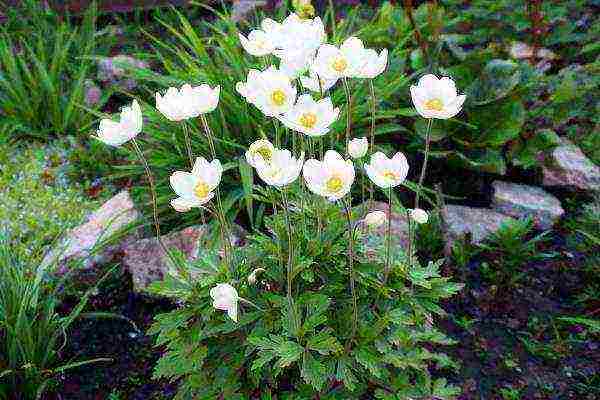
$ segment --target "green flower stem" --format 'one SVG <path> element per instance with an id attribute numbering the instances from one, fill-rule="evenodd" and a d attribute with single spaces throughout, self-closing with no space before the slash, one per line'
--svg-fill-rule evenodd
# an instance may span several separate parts
<path id="1" fill-rule="evenodd" d="M 407 256 L 408 260 L 408 267 L 410 268 L 412 265 L 412 257 L 413 249 L 412 251 L 413 246 L 414 228 L 416 226 L 414 226 L 410 217 L 410 211 L 409 209 L 405 209 L 406 217 L 408 225 L 408 252 Z"/>
<path id="2" fill-rule="evenodd" d="M 287 297 L 291 304 L 293 303 L 292 298 L 292 274 L 293 252 L 292 227 L 289 216 L 289 207 L 286 190 L 285 188 L 281 190 L 283 204 L 285 220 L 287 228 L 288 240 L 288 251 L 287 274 Z"/>
<path id="3" fill-rule="evenodd" d="M 170 253 L 165 245 L 162 240 L 158 215 L 157 202 L 157 198 L 155 184 L 153 176 L 146 159 L 140 147 L 135 138 L 133 138 L 132 143 L 138 157 L 142 163 L 146 173 L 150 188 L 152 200 L 153 212 L 153 216 L 155 228 L 156 236 L 158 242 L 164 252 L 169 258 L 171 257 Z"/>
<path id="4" fill-rule="evenodd" d="M 280 142 L 279 125 L 277 119 L 276 120 L 274 117 L 273 122 L 275 133 L 275 147 L 279 148 L 280 146 Z"/>
<path id="5" fill-rule="evenodd" d="M 182 123 L 186 148 L 190 166 L 190 170 L 193 169 L 194 163 L 194 159 L 191 145 L 191 141 L 189 133 L 189 127 L 188 127 L 186 122 L 184 120 Z M 200 211 L 201 221 L 202 225 L 205 225 L 206 223 L 205 217 L 203 208 L 202 210 L 201 208 Z"/>
<path id="6" fill-rule="evenodd" d="M 231 242 L 230 232 L 222 204 L 220 190 L 218 185 L 215 190 L 216 191 L 217 207 L 217 215 L 219 215 L 222 238 L 224 237 L 224 246 L 225 258 L 231 270 L 233 270 L 233 266 L 231 260 L 232 245 Z M 200 118 L 206 135 L 208 140 L 209 146 L 213 160 L 216 159 L 216 154 L 213 136 L 209 126 L 205 115 L 201 114 Z"/>
<path id="7" fill-rule="evenodd" d="M 371 154 L 373 154 L 374 150 L 375 126 L 376 101 L 375 89 L 374 86 L 373 79 L 369 79 L 369 83 L 371 99 L 371 116 L 370 139 L 370 145 L 369 149 Z M 370 184 L 369 185 L 369 208 L 373 207 L 374 189 L 373 183 L 369 180 Z"/>
<path id="8" fill-rule="evenodd" d="M 351 342 L 355 338 L 358 326 L 358 314 L 357 297 L 355 287 L 354 256 L 354 228 L 352 224 L 350 206 L 345 199 L 341 201 L 344 207 L 347 220 L 349 239 L 348 261 L 349 265 L 350 288 L 353 304 L 353 311 L 352 330 L 351 335 L 346 347 L 348 349 Z"/>
<path id="9" fill-rule="evenodd" d="M 192 152 L 190 136 L 189 135 L 188 127 L 185 121 L 183 121 L 182 124 L 183 130 L 186 149 L 190 166 L 190 169 L 192 169 L 194 165 L 194 160 Z"/>
<path id="10" fill-rule="evenodd" d="M 386 259 L 384 271 L 384 275 L 383 284 L 386 285 L 387 281 L 390 271 L 391 251 L 391 234 L 392 200 L 392 187 L 390 187 L 388 194 L 388 214 L 387 218 L 386 249 Z"/>
<path id="11" fill-rule="evenodd" d="M 351 127 L 352 121 L 352 96 L 350 90 L 349 84 L 347 78 L 343 78 L 343 83 L 346 96 L 347 104 L 346 136 L 345 149 L 346 155 L 348 155 L 348 144 L 350 140 L 352 125 Z"/>
<path id="12" fill-rule="evenodd" d="M 419 208 L 419 204 L 420 194 L 423 189 L 423 184 L 426 172 L 428 162 L 430 146 L 430 139 L 433 119 L 429 118 L 428 122 L 426 134 L 425 147 L 424 160 L 421 171 L 419 181 L 418 190 L 416 195 L 415 204 L 415 208 Z"/>

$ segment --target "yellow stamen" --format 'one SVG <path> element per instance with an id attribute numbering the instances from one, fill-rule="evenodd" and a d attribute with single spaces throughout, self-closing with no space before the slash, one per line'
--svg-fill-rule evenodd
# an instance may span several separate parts
<path id="1" fill-rule="evenodd" d="M 210 193 L 210 189 L 208 185 L 202 181 L 199 181 L 194 188 L 194 193 L 198 198 L 202 199 L 206 198 L 209 194 Z"/>
<path id="2" fill-rule="evenodd" d="M 339 58 L 334 61 L 332 66 L 335 71 L 339 73 L 341 73 L 346 70 L 346 69 L 348 66 L 348 64 L 345 58 Z"/>
<path id="3" fill-rule="evenodd" d="M 385 178 L 392 181 L 396 181 L 398 178 L 398 174 L 393 171 L 387 170 L 389 171 L 386 171 L 382 174 L 384 178 Z"/>
<path id="4" fill-rule="evenodd" d="M 286 100 L 286 96 L 285 94 L 282 90 L 278 89 L 274 91 L 273 91 L 271 95 L 271 99 L 273 103 L 277 106 L 283 106 Z"/>
<path id="5" fill-rule="evenodd" d="M 268 148 L 266 147 L 262 147 L 256 150 L 255 149 L 255 153 L 260 154 L 264 161 L 265 160 L 266 162 L 270 162 L 272 157 L 272 151 Z"/>
<path id="6" fill-rule="evenodd" d="M 307 112 L 309 113 L 305 113 L 300 117 L 299 121 L 302 126 L 306 128 L 311 129 L 316 125 L 317 120 L 317 116 L 313 113 Z"/>
<path id="7" fill-rule="evenodd" d="M 331 177 L 330 177 L 326 183 L 326 187 L 329 192 L 332 193 L 336 193 L 342 190 L 343 186 L 343 182 L 341 178 L 339 176 L 335 175 Z"/>
<path id="8" fill-rule="evenodd" d="M 425 103 L 425 108 L 436 111 L 442 111 L 444 106 L 443 105 L 442 101 L 440 99 L 434 98 L 436 99 L 431 99 L 426 102 Z"/>

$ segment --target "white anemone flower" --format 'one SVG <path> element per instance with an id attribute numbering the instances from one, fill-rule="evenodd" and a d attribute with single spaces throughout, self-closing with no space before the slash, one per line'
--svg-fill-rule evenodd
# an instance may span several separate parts
<path id="1" fill-rule="evenodd" d="M 311 91 L 318 93 L 325 92 L 330 89 L 338 82 L 338 78 L 332 79 L 324 79 L 319 77 L 312 67 L 311 68 L 308 76 L 301 76 L 300 80 L 303 87 Z"/>
<path id="2" fill-rule="evenodd" d="M 250 70 L 246 82 L 238 82 L 235 89 L 249 102 L 253 104 L 267 116 L 276 117 L 290 110 L 293 106 L 295 102 L 297 92 L 288 75 L 271 66 L 264 71 Z"/>
<path id="3" fill-rule="evenodd" d="M 304 164 L 303 173 L 307 186 L 311 192 L 324 197 L 331 201 L 335 201 L 340 199 L 349 193 L 355 178 L 355 172 L 353 164 L 351 160 L 344 160 L 340 154 L 333 150 L 328 150 L 325 155 L 323 161 L 319 161 L 315 159 L 310 159 Z"/>
<path id="4" fill-rule="evenodd" d="M 300 96 L 292 109 L 284 115 L 280 117 L 281 121 L 289 128 L 313 137 L 322 136 L 328 133 L 330 125 L 336 121 L 340 112 L 339 108 L 334 108 L 330 98 L 324 98 L 316 102 L 310 94 L 305 94 Z"/>
<path id="5" fill-rule="evenodd" d="M 142 113 L 138 103 L 135 99 L 130 106 L 122 108 L 119 122 L 116 122 L 110 119 L 102 119 L 100 122 L 96 138 L 107 144 L 113 146 L 119 146 L 136 137 L 141 132 L 143 124 Z"/>
<path id="6" fill-rule="evenodd" d="M 407 178 L 409 167 L 406 157 L 400 152 L 396 153 L 390 160 L 383 152 L 377 152 L 371 156 L 370 163 L 364 166 L 366 172 L 372 182 L 381 188 L 391 188 L 399 185 Z"/>
<path id="7" fill-rule="evenodd" d="M 329 44 L 324 44 L 319 47 L 316 58 L 312 67 L 319 76 L 324 79 L 335 79 L 357 77 L 362 70 L 366 63 L 365 52 L 364 46 L 361 40 L 356 37 L 351 37 L 346 39 L 340 48 Z"/>
<path id="8" fill-rule="evenodd" d="M 428 219 L 428 215 L 426 211 L 422 209 L 416 208 L 417 209 L 412 209 L 409 214 L 411 219 L 418 223 L 419 224 L 423 224 L 427 223 Z"/>
<path id="9" fill-rule="evenodd" d="M 227 283 L 220 283 L 211 289 L 209 294 L 213 300 L 213 308 L 220 310 L 226 311 L 228 315 L 234 322 L 238 322 L 238 302 L 240 299 L 236 289 L 231 285 Z"/>
<path id="10" fill-rule="evenodd" d="M 466 96 L 457 94 L 457 90 L 454 81 L 448 77 L 443 77 L 439 79 L 434 75 L 428 74 L 420 78 L 418 84 L 410 87 L 411 97 L 417 111 L 423 118 L 427 118 L 446 119 L 451 118 L 459 113 L 465 100 Z"/>
<path id="11" fill-rule="evenodd" d="M 253 30 L 249 33 L 247 38 L 240 33 L 239 37 L 241 44 L 245 51 L 254 56 L 258 56 L 259 57 L 268 55 L 272 53 L 275 49 L 275 45 L 272 41 L 270 37 L 265 31 L 256 29 L 258 30 Z"/>
<path id="12" fill-rule="evenodd" d="M 183 212 L 188 211 L 194 207 L 199 207 L 211 200 L 214 196 L 214 189 L 219 185 L 223 170 L 220 161 L 216 159 L 209 163 L 204 157 L 197 157 L 191 172 L 177 171 L 172 174 L 170 178 L 170 183 L 172 188 L 179 197 L 171 201 L 171 204 L 176 211 Z"/>
<path id="13" fill-rule="evenodd" d="M 156 108 L 168 119 L 172 121 L 180 121 L 197 117 L 202 114 L 211 112 L 217 107 L 220 93 L 220 85 L 213 88 L 206 84 L 194 87 L 188 84 L 184 84 L 180 89 L 173 87 L 168 88 L 165 94 L 156 93 Z"/>
<path id="14" fill-rule="evenodd" d="M 385 71 L 387 66 L 388 56 L 388 49 L 383 49 L 378 56 L 376 50 L 368 49 L 364 51 L 364 55 L 366 62 L 356 77 L 359 78 L 373 79 L 378 76 Z"/>
<path id="15" fill-rule="evenodd" d="M 281 24 L 278 40 L 277 47 L 283 51 L 305 49 L 313 52 L 317 50 L 322 43 L 326 40 L 326 34 L 324 25 L 322 21 L 319 17 L 312 19 L 303 19 L 293 12 Z"/>
<path id="16" fill-rule="evenodd" d="M 273 159 L 273 155 L 276 149 L 274 145 L 268 140 L 264 139 L 260 139 L 252 143 L 247 151 L 246 150 L 245 156 L 246 160 L 252 167 L 256 168 L 259 161 L 261 161 L 269 163 Z"/>
<path id="17" fill-rule="evenodd" d="M 272 155 L 270 161 L 265 161 L 259 154 L 256 160 L 256 170 L 260 178 L 269 185 L 281 188 L 293 183 L 299 176 L 302 170 L 304 159 L 304 152 L 296 160 L 289 150 L 281 149 L 276 149 Z"/>
<path id="18" fill-rule="evenodd" d="M 375 229 L 383 225 L 387 221 L 387 217 L 384 211 L 377 210 L 370 212 L 364 217 L 363 221 L 366 226 L 371 229 Z"/>
<path id="19" fill-rule="evenodd" d="M 347 151 L 350 156 L 355 159 L 359 159 L 363 157 L 367 154 L 369 144 L 366 136 L 361 138 L 355 138 L 349 141 Z"/>

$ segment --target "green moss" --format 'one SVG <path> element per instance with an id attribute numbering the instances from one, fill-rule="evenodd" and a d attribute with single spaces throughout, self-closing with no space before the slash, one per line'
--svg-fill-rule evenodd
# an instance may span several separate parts
<path id="1" fill-rule="evenodd" d="M 51 145 L 31 145 L 16 148 L 9 145 L 0 145 L 0 205 L 0 219 L 3 223 L 2 229 L 7 230 L 13 240 L 20 242 L 30 249 L 36 244 L 44 245 L 53 241 L 60 233 L 81 223 L 85 216 L 97 206 L 97 202 L 86 197 L 80 183 L 69 181 L 68 176 L 69 165 L 66 161 L 70 155 L 67 148 L 59 143 Z"/>

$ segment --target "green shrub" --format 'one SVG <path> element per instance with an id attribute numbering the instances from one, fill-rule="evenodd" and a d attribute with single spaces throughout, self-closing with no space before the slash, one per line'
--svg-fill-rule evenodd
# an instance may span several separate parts
<path id="1" fill-rule="evenodd" d="M 19 8 L 9 15 L 8 26 L 0 30 L 0 137 L 10 138 L 19 137 L 32 137 L 48 140 L 52 135 L 77 134 L 91 124 L 93 116 L 85 110 L 84 85 L 86 77 L 90 74 L 94 61 L 91 57 L 98 52 L 95 31 L 95 9 L 91 6 L 79 27 L 65 19 L 49 11 L 45 11 L 39 2 L 28 0 L 22 15 Z M 98 109 L 109 96 L 106 92 L 103 100 L 94 106 Z M 11 30 L 10 26 L 15 24 L 22 29 Z M 21 18 L 26 21 L 12 22 Z"/>
<path id="2" fill-rule="evenodd" d="M 438 347 L 454 343 L 435 327 L 435 317 L 445 314 L 437 303 L 457 292 L 462 287 L 439 275 L 439 262 L 422 266 L 417 262 L 408 268 L 402 251 L 396 252 L 389 282 L 383 286 L 379 277 L 386 251 L 382 242 L 374 257 L 367 257 L 363 246 L 358 246 L 356 265 L 359 320 L 358 334 L 351 338 L 352 298 L 348 291 L 348 229 L 338 206 L 322 201 L 299 208 L 298 197 L 292 201 L 291 225 L 295 227 L 291 241 L 296 249 L 293 262 L 294 291 L 300 294 L 291 308 L 285 297 L 286 278 L 285 263 L 289 246 L 283 213 L 266 219 L 266 229 L 273 234 L 256 233 L 249 238 L 249 246 L 236 251 L 233 271 L 221 263 L 213 250 L 206 250 L 195 265 L 181 266 L 195 278 L 186 279 L 175 273 L 151 288 L 151 292 L 176 298 L 185 304 L 170 313 L 157 315 L 150 333 L 157 335 L 156 345 L 168 348 L 155 368 L 155 378 L 182 379 L 177 399 L 195 398 L 204 399 L 247 399 L 257 393 L 291 399 L 309 399 L 318 394 L 321 399 L 358 399 L 369 393 L 379 399 L 415 398 L 454 398 L 458 390 L 443 379 L 434 379 L 428 372 L 428 365 L 433 364 L 440 368 L 456 368 L 455 363 L 440 351 Z M 235 282 L 239 295 L 249 301 L 240 303 L 243 311 L 235 324 L 226 315 L 213 309 L 208 290 L 219 282 Z M 255 268 L 265 268 L 263 272 L 256 275 L 258 284 L 249 283 L 248 278 Z M 317 212 L 322 217 L 322 227 L 317 222 Z"/>

